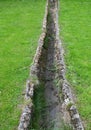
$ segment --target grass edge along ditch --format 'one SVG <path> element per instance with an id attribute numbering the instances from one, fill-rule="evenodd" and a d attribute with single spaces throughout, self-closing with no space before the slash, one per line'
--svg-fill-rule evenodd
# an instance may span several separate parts
<path id="1" fill-rule="evenodd" d="M 91 31 L 90 25 L 91 27 L 91 20 L 90 16 L 91 8 L 91 2 L 88 0 L 82 1 L 84 0 L 73 0 L 75 1 L 70 0 L 66 1 L 67 0 L 60 0 L 60 11 L 59 15 L 60 25 L 60 35 L 64 46 L 65 54 L 65 60 L 67 71 L 67 78 L 69 81 L 75 93 L 77 98 L 76 101 L 77 107 L 84 122 L 84 123 L 86 130 L 90 130 L 91 128 L 91 50 L 91 39 L 90 35 Z"/>
<path id="2" fill-rule="evenodd" d="M 11 0 L 13 1 L 7 0 L 9 1 L 0 1 L 0 113 L 0 130 L 10 130 L 17 129 L 17 128 L 19 121 L 24 96 L 22 95 L 23 91 L 25 89 L 26 79 L 28 78 L 30 67 L 31 62 L 32 64 L 33 57 L 36 50 L 37 45 L 39 36 L 41 33 L 41 28 L 44 14 L 45 6 L 45 1 L 43 0 L 36 1 L 34 0 L 33 1 L 27 0 L 18 1 Z"/>

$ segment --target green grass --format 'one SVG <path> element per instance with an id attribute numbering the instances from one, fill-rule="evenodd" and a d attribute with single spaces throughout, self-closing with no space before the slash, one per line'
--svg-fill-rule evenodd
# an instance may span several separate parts
<path id="1" fill-rule="evenodd" d="M 89 0 L 60 0 L 60 14 L 59 12 L 60 18 L 59 17 L 60 23 L 60 34 L 62 41 L 63 44 L 64 42 L 65 56 L 65 61 L 67 69 L 67 78 L 70 82 L 71 85 L 75 91 L 75 92 L 77 96 L 77 102 L 76 102 L 78 109 L 85 124 L 86 130 L 91 130 L 91 1 Z"/>
<path id="2" fill-rule="evenodd" d="M 41 33 L 42 21 L 43 21 L 45 5 L 45 0 L 0 0 L 0 130 L 12 130 L 17 129 L 18 123 L 20 117 L 21 109 L 21 104 L 23 103 L 23 99 L 24 95 L 22 95 L 22 93 L 25 88 L 26 79 L 28 78 L 30 69 L 30 65 L 32 62 L 36 49 L 38 41 L 38 39 Z"/>

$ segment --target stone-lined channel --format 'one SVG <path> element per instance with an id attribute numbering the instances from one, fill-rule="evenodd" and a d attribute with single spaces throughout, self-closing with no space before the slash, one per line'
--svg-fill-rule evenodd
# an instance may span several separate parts
<path id="1" fill-rule="evenodd" d="M 79 130 L 84 130 L 79 114 L 74 104 L 72 93 L 69 85 L 65 78 L 65 67 L 63 59 L 63 51 L 61 43 L 59 39 L 58 17 L 58 0 L 48 0 L 47 2 L 46 13 L 43 26 L 43 32 L 40 38 L 39 43 L 34 59 L 34 63 L 31 68 L 31 75 L 30 79 L 27 83 L 27 87 L 25 97 L 25 99 L 27 103 L 25 107 L 21 116 L 20 123 L 18 129 L 19 130 L 72 130 L 70 129 Z"/>
<path id="2" fill-rule="evenodd" d="M 56 18 L 57 4 L 56 6 L 55 2 L 49 2 L 48 6 L 47 23 L 46 30 L 46 34 L 44 39 L 44 43 L 42 49 L 40 58 L 38 64 L 39 64 L 38 73 L 38 79 L 41 87 L 43 87 L 43 91 L 44 97 L 40 97 L 45 99 L 45 107 L 41 109 L 43 109 L 42 119 L 41 120 L 43 121 L 39 121 L 40 123 L 40 128 L 42 129 L 49 130 L 53 129 L 52 130 L 59 128 L 61 124 L 60 122 L 62 122 L 61 119 L 62 115 L 61 114 L 61 102 L 60 98 L 61 92 L 61 87 L 59 87 L 59 80 L 61 76 L 60 69 L 62 68 L 59 64 L 59 59 L 57 46 L 58 42 L 56 38 Z M 35 93 L 38 94 L 40 93 Z M 35 97 L 36 99 L 36 94 Z M 42 82 L 42 86 L 41 84 Z M 38 107 L 37 105 L 36 107 Z M 37 112 L 36 114 L 38 114 Z"/>

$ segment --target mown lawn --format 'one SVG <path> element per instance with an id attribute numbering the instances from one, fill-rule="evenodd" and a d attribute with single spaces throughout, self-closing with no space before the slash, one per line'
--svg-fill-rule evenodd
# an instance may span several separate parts
<path id="1" fill-rule="evenodd" d="M 82 118 L 83 119 L 86 130 L 91 130 L 91 1 L 89 0 L 60 0 L 60 14 L 59 12 L 60 18 L 59 16 L 60 24 L 60 34 L 65 51 L 65 61 L 67 69 L 67 77 L 70 82 L 71 85 L 75 91 L 77 97 L 77 101 L 76 103 Z"/>
<path id="2" fill-rule="evenodd" d="M 28 78 L 31 64 L 35 53 L 38 41 L 38 39 L 41 33 L 42 23 L 44 15 L 45 5 L 45 0 L 0 0 L 0 130 L 13 130 L 17 129 L 18 123 L 20 117 L 21 109 L 21 105 L 23 102 L 23 97 L 22 92 L 24 91 L 27 78 Z"/>

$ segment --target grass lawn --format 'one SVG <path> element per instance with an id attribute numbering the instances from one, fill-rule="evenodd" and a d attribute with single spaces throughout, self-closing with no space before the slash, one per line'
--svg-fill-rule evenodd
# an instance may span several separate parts
<path id="1" fill-rule="evenodd" d="M 75 91 L 77 97 L 77 101 L 76 103 L 82 118 L 83 119 L 85 124 L 86 130 L 91 130 L 91 1 L 89 0 L 60 0 L 60 14 L 59 12 L 60 18 L 59 16 L 60 24 L 60 34 L 62 41 L 63 45 L 64 43 L 65 55 L 65 59 L 67 70 L 67 77 L 70 82 L 71 85 Z"/>
<path id="2" fill-rule="evenodd" d="M 23 98 L 22 93 L 25 88 L 26 79 L 28 78 L 31 64 L 35 53 L 39 37 L 41 33 L 42 21 L 43 21 L 45 6 L 45 0 L 0 0 L 0 130 L 13 130 L 17 129 L 18 123 L 20 116 L 21 111 L 21 107 L 20 107 L 23 102 Z"/>

